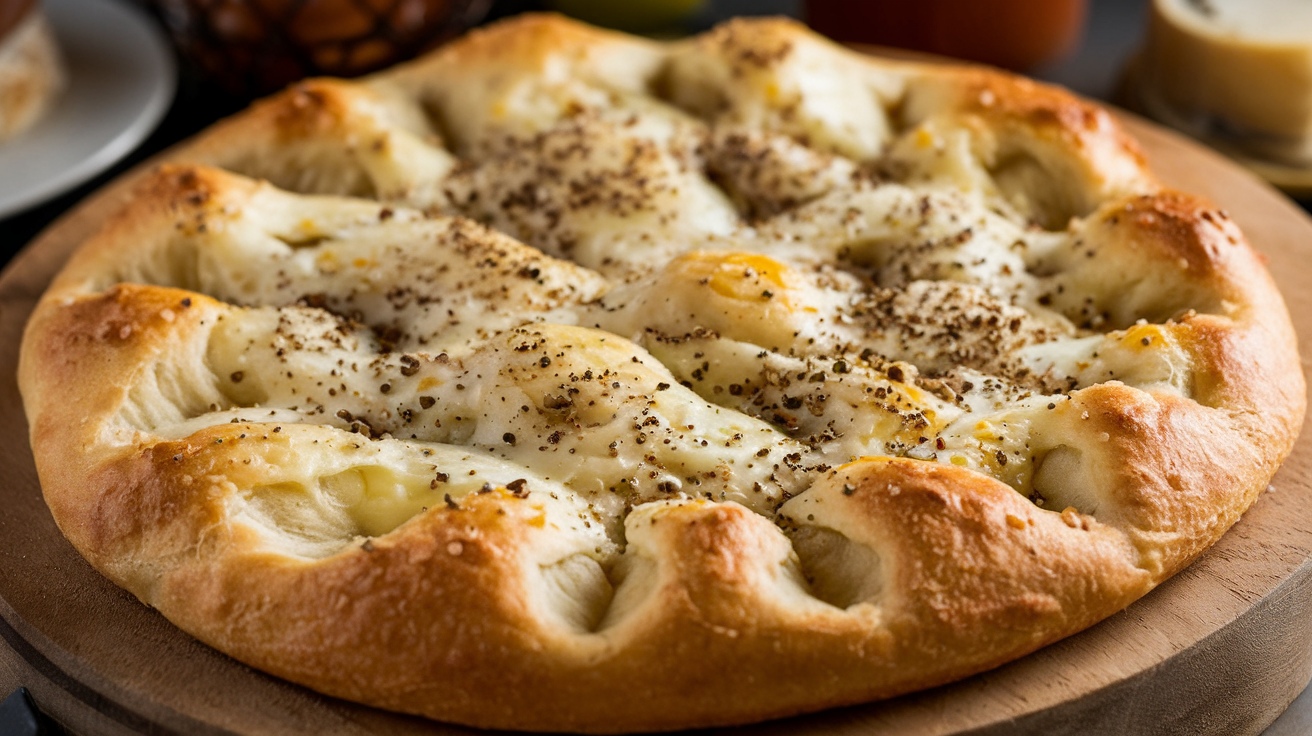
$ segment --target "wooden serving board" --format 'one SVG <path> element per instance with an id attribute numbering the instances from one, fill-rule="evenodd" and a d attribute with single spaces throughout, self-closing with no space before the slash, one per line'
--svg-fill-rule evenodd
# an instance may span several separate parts
<path id="1" fill-rule="evenodd" d="M 1312 675 L 1312 434 L 1307 430 L 1268 491 L 1233 530 L 1192 566 L 1122 613 L 1083 633 L 1009 665 L 958 683 L 902 698 L 740 729 L 743 734 L 992 734 L 1143 733 L 1238 734 L 1259 732 L 1287 707 Z M 322 696 L 257 672 L 200 644 L 97 574 L 60 535 L 40 496 L 15 377 L 18 347 L 25 319 L 51 277 L 85 234 L 123 201 L 128 184 L 122 181 L 74 210 L 31 245 L 0 278 L 0 606 L 0 691 L 25 684 L 46 711 L 77 733 L 469 734 L 475 731 L 399 716 Z M 1148 151 L 1152 166 L 1168 184 L 1210 197 L 1229 210 L 1268 261 L 1290 307 L 1305 351 L 1312 341 L 1312 222 L 1297 207 L 1235 164 L 1156 126 L 1129 118 L 1126 123 Z"/>

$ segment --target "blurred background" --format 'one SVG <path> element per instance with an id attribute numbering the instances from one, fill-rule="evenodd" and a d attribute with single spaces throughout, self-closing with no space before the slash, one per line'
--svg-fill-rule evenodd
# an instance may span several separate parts
<path id="1" fill-rule="evenodd" d="M 735 15 L 782 15 L 806 20 L 819 31 L 844 42 L 892 46 L 995 64 L 1061 84 L 1091 97 L 1112 99 L 1123 67 L 1143 39 L 1150 0 L 920 0 L 916 2 L 852 2 L 843 0 L 442 0 L 43 0 L 49 11 L 83 2 L 88 10 L 103 4 L 122 6 L 144 19 L 167 43 L 177 62 L 176 90 L 170 89 L 157 125 L 103 171 L 51 198 L 19 208 L 0 207 L 0 262 L 5 261 L 56 216 L 115 175 L 300 76 L 319 74 L 349 76 L 369 72 L 418 54 L 471 27 L 519 13 L 545 10 L 561 12 L 596 24 L 665 39 L 695 33 Z M 0 169 L 7 167 L 3 157 L 22 145 L 20 140 L 0 145 Z M 31 5 L 34 0 L 0 0 L 0 9 Z"/>
<path id="2" fill-rule="evenodd" d="M 422 0 L 61 0 L 57 3 L 122 4 L 147 20 L 168 42 L 178 67 L 177 85 L 159 123 L 134 149 L 96 176 L 62 194 L 19 211 L 0 212 L 0 259 L 6 260 L 58 214 L 120 172 L 295 79 L 314 74 L 349 76 L 369 72 L 418 54 L 471 27 L 519 13 L 545 10 L 561 12 L 600 25 L 666 39 L 701 31 L 735 15 L 782 15 L 806 20 L 818 30 L 843 42 L 885 45 L 994 64 L 1062 84 L 1088 96 L 1110 99 L 1127 59 L 1140 44 L 1147 21 L 1149 0 L 924 0 L 913 2 L 852 2 L 844 0 Z M 32 0 L 3 0 L 0 5 L 30 4 Z"/>
<path id="3" fill-rule="evenodd" d="M 853 2 L 849 0 L 479 0 L 135 0 L 156 14 L 171 31 L 190 69 L 237 96 L 270 92 L 299 77 L 311 74 L 352 75 L 377 69 L 415 54 L 471 26 L 523 12 L 557 11 L 597 25 L 658 37 L 675 37 L 702 31 L 727 18 L 742 15 L 782 15 L 802 19 L 818 31 L 842 42 L 893 46 L 977 61 L 1075 84 L 1082 92 L 1096 95 L 1109 89 L 1117 64 L 1138 44 L 1147 15 L 1148 0 L 919 0 L 915 2 Z"/>

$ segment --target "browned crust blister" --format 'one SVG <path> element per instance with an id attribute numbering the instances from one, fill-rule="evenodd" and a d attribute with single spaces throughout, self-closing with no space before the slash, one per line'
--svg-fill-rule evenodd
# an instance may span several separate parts
<path id="1" fill-rule="evenodd" d="M 781 21 L 737 21 L 699 38 L 662 46 L 548 17 L 532 16 L 480 31 L 368 83 L 310 80 L 185 143 L 170 166 L 143 179 L 131 202 L 83 245 L 40 303 L 24 335 L 19 377 L 45 496 L 62 531 L 95 567 L 195 636 L 244 662 L 333 696 L 480 727 L 601 732 L 670 729 L 750 722 L 905 693 L 989 669 L 1086 628 L 1128 605 L 1201 554 L 1254 502 L 1291 448 L 1305 409 L 1303 380 L 1289 316 L 1259 258 L 1224 213 L 1189 195 L 1162 190 L 1145 169 L 1142 154 L 1106 111 L 1054 89 L 994 72 L 857 58 Z M 450 196 L 436 180 L 464 175 L 459 157 L 480 150 L 481 109 L 534 74 L 593 82 L 616 99 L 657 94 L 737 112 L 733 102 L 670 89 L 670 53 L 721 53 L 738 60 L 741 84 L 795 48 L 817 49 L 876 79 L 868 85 L 907 146 L 960 134 L 1010 207 L 1082 245 L 1035 265 L 1050 290 L 1037 299 L 1126 356 L 1171 345 L 1175 368 L 1141 387 L 1117 365 L 1009 418 L 1028 428 L 1025 489 L 947 461 L 873 455 L 811 472 L 814 481 L 761 507 L 694 497 L 635 504 L 617 531 L 623 552 L 601 553 L 600 532 L 564 523 L 572 512 L 522 479 L 492 481 L 476 492 L 441 495 L 385 534 L 366 534 L 326 555 L 283 553 L 249 518 L 258 496 L 297 482 L 303 463 L 322 476 L 379 472 L 397 487 L 429 487 L 417 449 L 347 412 L 319 424 L 237 411 L 263 405 L 242 392 L 273 391 L 272 379 L 232 369 L 219 347 L 259 306 L 205 297 L 206 255 L 183 241 L 241 245 L 244 219 L 258 214 L 287 249 L 311 248 L 328 235 L 303 225 L 295 195 L 199 164 L 228 167 L 285 188 L 376 198 L 383 203 L 332 200 L 329 230 L 423 224 Z M 809 112 L 802 106 L 778 120 L 733 119 L 734 126 L 769 125 L 856 160 L 866 139 L 839 127 L 829 143 L 808 138 Z M 877 149 L 851 177 L 917 176 L 916 161 Z M 572 289 L 541 287 L 541 309 L 581 309 L 597 298 L 584 277 Z M 607 356 L 580 327 L 564 333 L 544 325 L 515 351 L 560 341 Z M 650 396 L 665 397 L 672 382 L 643 350 L 630 360 Z M 446 378 L 403 356 L 398 375 L 439 385 Z M 310 320 L 323 301 L 294 294 L 278 306 Z M 483 247 L 473 224 L 453 229 L 463 258 Z M 192 427 L 193 417 L 231 408 L 233 421 Z M 1039 177 L 1043 196 L 1015 197 L 1023 177 Z M 899 363 L 879 368 L 879 380 L 901 385 L 906 369 Z M 500 244 L 497 258 L 530 258 L 523 246 Z M 329 155 L 316 174 L 285 173 Z M 541 368 L 570 358 L 543 352 Z M 382 354 L 399 337 L 379 333 Z M 430 485 L 454 482 L 444 467 Z M 543 413 L 565 406 L 548 395 Z"/>

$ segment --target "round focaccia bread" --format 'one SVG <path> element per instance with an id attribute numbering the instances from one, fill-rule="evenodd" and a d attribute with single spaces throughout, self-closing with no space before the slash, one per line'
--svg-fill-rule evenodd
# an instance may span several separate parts
<path id="1" fill-rule="evenodd" d="M 193 635 L 244 662 L 331 695 L 462 724 L 531 730 L 638 731 L 741 723 L 896 695 L 991 668 L 1093 624 L 1136 600 L 1208 548 L 1259 495 L 1292 445 L 1304 411 L 1304 387 L 1289 317 L 1260 259 L 1221 210 L 1160 186 L 1108 113 L 1059 91 L 988 70 L 878 60 L 847 52 L 783 20 L 734 21 L 696 38 L 664 44 L 596 30 L 550 16 L 527 16 L 476 32 L 415 62 L 361 81 L 306 81 L 205 132 L 140 181 L 128 204 L 85 241 L 40 301 L 24 337 L 19 377 L 44 494 L 60 529 L 96 568 Z"/>

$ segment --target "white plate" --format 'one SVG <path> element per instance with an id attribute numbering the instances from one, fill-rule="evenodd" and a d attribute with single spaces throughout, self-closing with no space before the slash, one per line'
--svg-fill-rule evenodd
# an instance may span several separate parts
<path id="1" fill-rule="evenodd" d="M 158 124 L 174 96 L 176 84 L 176 65 L 162 33 L 142 11 L 119 0 L 43 0 L 42 4 L 55 33 L 68 68 L 68 85 L 52 109 L 27 132 L 0 145 L 0 218 L 63 193 L 98 174 L 131 152 Z"/>

